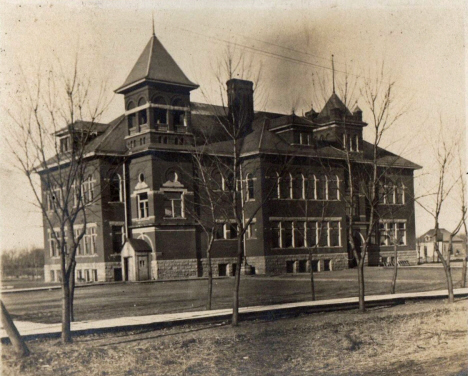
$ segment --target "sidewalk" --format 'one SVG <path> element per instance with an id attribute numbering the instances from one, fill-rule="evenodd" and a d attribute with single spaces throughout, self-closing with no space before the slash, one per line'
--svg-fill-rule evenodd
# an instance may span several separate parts
<path id="1" fill-rule="evenodd" d="M 225 320 L 229 320 L 232 313 L 232 309 L 217 309 L 219 310 L 188 312 L 128 317 L 100 320 L 76 322 L 72 323 L 72 332 L 78 334 L 114 331 L 153 327 L 154 328 L 207 321 L 213 322 Z M 266 318 L 272 318 L 303 313 L 308 313 L 354 309 L 358 307 L 358 297 L 349 298 L 302 302 L 261 306 L 244 307 L 239 309 L 241 319 Z M 405 293 L 390 295 L 382 295 L 366 296 L 367 307 L 404 304 L 406 300 L 435 299 L 446 298 L 447 290 L 412 293 Z M 22 321 L 15 321 L 18 330 L 24 338 L 53 337 L 60 337 L 61 324 L 45 324 Z M 455 297 L 468 297 L 468 288 L 454 290 Z M 6 332 L 1 327 L 0 336 L 1 341 L 7 338 Z"/>

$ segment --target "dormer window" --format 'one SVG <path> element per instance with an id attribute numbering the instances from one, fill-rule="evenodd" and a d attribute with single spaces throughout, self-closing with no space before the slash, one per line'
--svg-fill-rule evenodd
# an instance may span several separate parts
<path id="1" fill-rule="evenodd" d="M 70 138 L 71 137 L 67 136 L 60 139 L 60 150 L 63 154 L 63 152 L 68 152 L 70 149 Z"/>

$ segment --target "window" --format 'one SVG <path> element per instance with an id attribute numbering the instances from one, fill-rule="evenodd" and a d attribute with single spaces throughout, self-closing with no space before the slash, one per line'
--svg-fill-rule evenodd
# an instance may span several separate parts
<path id="1" fill-rule="evenodd" d="M 112 237 L 112 245 L 113 253 L 120 253 L 124 242 L 124 234 L 123 227 L 121 226 L 113 226 L 111 227 Z"/>
<path id="2" fill-rule="evenodd" d="M 224 180 L 221 174 L 218 170 L 214 170 L 212 174 L 212 179 L 213 189 L 216 190 L 224 190 Z"/>
<path id="3" fill-rule="evenodd" d="M 139 220 L 140 219 L 147 218 L 149 215 L 149 207 L 148 194 L 149 193 L 145 192 L 137 195 L 138 213 Z"/>
<path id="4" fill-rule="evenodd" d="M 331 247 L 336 247 L 341 246 L 340 225 L 340 223 L 336 221 L 331 221 L 333 222 L 328 222 L 328 229 L 329 235 L 328 240 L 329 238 L 329 244 L 327 244 Z"/>
<path id="5" fill-rule="evenodd" d="M 92 271 L 93 275 L 93 281 L 98 281 L 98 278 L 97 269 L 93 269 Z"/>
<path id="6" fill-rule="evenodd" d="M 47 209 L 50 211 L 54 210 L 57 207 L 61 208 L 60 207 L 62 203 L 62 193 L 60 189 L 61 188 L 55 188 L 50 191 L 47 196 Z"/>
<path id="7" fill-rule="evenodd" d="M 305 246 L 304 238 L 305 234 L 305 222 L 301 221 L 297 221 L 299 222 L 294 223 L 294 247 L 297 248 L 301 248 Z"/>
<path id="8" fill-rule="evenodd" d="M 394 204 L 395 202 L 395 188 L 392 182 L 390 180 L 387 184 L 386 191 L 387 193 L 385 197 L 387 202 L 385 203 L 388 204 Z"/>
<path id="9" fill-rule="evenodd" d="M 180 192 L 165 192 L 164 197 L 164 216 L 167 218 L 179 218 L 183 217 L 182 202 L 183 202 L 182 198 L 183 194 Z"/>
<path id="10" fill-rule="evenodd" d="M 65 152 L 69 151 L 70 147 L 70 137 L 68 136 L 60 139 L 60 148 L 61 152 Z"/>
<path id="11" fill-rule="evenodd" d="M 293 247 L 293 222 L 289 221 L 287 221 L 283 223 L 283 242 L 282 247 L 285 248 L 289 248 Z"/>
<path id="12" fill-rule="evenodd" d="M 327 182 L 326 177 L 322 176 L 321 178 L 316 180 L 316 185 L 317 189 L 316 194 L 316 199 L 321 200 L 326 200 L 327 192 Z"/>
<path id="13" fill-rule="evenodd" d="M 176 126 L 180 126 L 185 125 L 185 111 L 178 109 L 172 111 L 173 120 L 173 124 Z M 175 107 L 185 107 L 183 101 L 180 99 L 175 99 L 171 104 Z"/>
<path id="14" fill-rule="evenodd" d="M 335 175 L 328 178 L 328 199 L 331 200 L 339 200 L 339 180 L 338 176 Z"/>
<path id="15" fill-rule="evenodd" d="M 118 202 L 122 201 L 121 188 L 121 179 L 119 175 L 118 174 L 114 174 L 111 179 L 110 182 L 110 201 L 113 202 Z"/>
<path id="16" fill-rule="evenodd" d="M 293 180 L 292 185 L 292 198 L 297 199 L 302 199 L 304 198 L 303 194 L 304 186 L 304 182 L 303 180 L 304 178 L 302 174 L 296 174 Z"/>
<path id="17" fill-rule="evenodd" d="M 49 249 L 50 257 L 58 257 L 60 254 L 59 244 L 57 240 L 60 236 L 58 232 L 53 232 L 55 231 L 48 230 L 49 242 Z"/>
<path id="18" fill-rule="evenodd" d="M 272 248 L 280 248 L 281 246 L 281 223 L 276 221 L 272 221 L 274 222 L 271 222 L 271 235 L 272 245 L 271 243 Z"/>
<path id="19" fill-rule="evenodd" d="M 379 231 L 380 239 L 379 244 L 382 246 L 387 246 L 395 244 L 400 245 L 406 245 L 407 240 L 406 237 L 406 222 L 402 221 L 396 221 L 394 222 L 388 221 L 384 222 L 379 222 Z"/>
<path id="20" fill-rule="evenodd" d="M 290 198 L 291 190 L 290 183 L 291 179 L 289 173 L 287 176 L 279 178 L 279 188 L 280 198 L 284 199 L 289 198 Z"/>
<path id="21" fill-rule="evenodd" d="M 401 182 L 399 182 L 396 189 L 397 190 L 396 195 L 396 204 L 405 204 L 405 187 L 403 183 Z"/>
<path id="22" fill-rule="evenodd" d="M 355 135 L 354 137 L 355 141 L 355 151 L 359 151 L 360 150 L 359 143 L 359 135 Z"/>
<path id="23" fill-rule="evenodd" d="M 247 226 L 246 232 L 246 236 L 248 240 L 249 239 L 255 238 L 255 224 L 256 223 L 252 222 Z"/>
<path id="24" fill-rule="evenodd" d="M 229 239 L 236 239 L 238 236 L 238 228 L 237 224 L 233 223 L 229 223 L 229 224 L 225 226 L 229 229 L 229 231 L 226 235 L 226 238 Z"/>
<path id="25" fill-rule="evenodd" d="M 252 176 L 252 174 L 247 174 L 246 179 L 247 190 L 246 191 L 247 195 L 246 199 L 249 200 L 254 200 L 255 196 L 254 195 L 254 180 Z"/>
<path id="26" fill-rule="evenodd" d="M 84 250 L 83 254 L 86 255 L 91 255 L 96 253 L 96 244 L 97 236 L 96 227 L 87 227 L 86 229 L 86 233 L 83 238 L 84 244 Z"/>
<path id="27" fill-rule="evenodd" d="M 51 282 L 55 282 L 55 272 L 54 270 L 50 270 L 50 278 Z"/>
<path id="28" fill-rule="evenodd" d="M 309 175 L 306 188 L 307 199 L 315 199 L 317 198 L 316 194 L 317 190 L 317 179 L 315 175 Z"/>
<path id="29" fill-rule="evenodd" d="M 317 244 L 318 232 L 317 222 L 315 221 L 309 221 L 311 222 L 307 222 L 307 230 L 306 237 L 307 245 L 308 247 L 312 247 L 316 245 Z"/>
<path id="30" fill-rule="evenodd" d="M 94 186 L 95 182 L 93 179 L 92 175 L 89 175 L 87 179 L 83 182 L 82 187 L 82 194 L 83 200 L 85 204 L 91 203 L 94 199 Z"/>

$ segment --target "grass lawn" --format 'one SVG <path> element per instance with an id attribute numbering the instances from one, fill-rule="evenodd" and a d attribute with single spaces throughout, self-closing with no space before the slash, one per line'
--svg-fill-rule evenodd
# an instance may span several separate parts
<path id="1" fill-rule="evenodd" d="M 154 330 L 76 336 L 73 344 L 64 346 L 56 339 L 44 339 L 27 342 L 33 354 L 25 359 L 17 360 L 13 355 L 11 346 L 3 346 L 3 375 L 172 375 L 369 375 L 468 375 L 467 347 L 468 343 L 467 300 L 460 300 L 451 306 L 439 300 L 371 310 L 363 314 L 353 311 L 305 315 L 276 321 L 258 321 L 243 322 L 236 329 L 225 323 L 196 325 Z"/>
<path id="2" fill-rule="evenodd" d="M 203 310 L 205 305 L 207 280 L 190 280 L 188 281 L 145 283 L 122 283 L 99 285 L 75 289 L 75 317 L 77 321 L 186 311 Z M 241 281 L 240 300 L 241 306 L 246 306 L 293 302 L 310 300 L 310 286 L 308 274 L 280 275 L 278 276 L 243 276 Z M 27 292 L 3 295 L 3 299 L 10 313 L 16 319 L 47 323 L 60 322 L 61 304 L 61 290 Z M 327 299 L 357 296 L 358 292 L 356 270 L 349 270 L 315 273 L 317 299 Z M 396 292 L 424 291 L 442 289 L 446 288 L 444 271 L 440 268 L 427 269 L 417 268 L 400 268 Z M 389 292 L 392 270 L 381 268 L 366 268 L 366 294 L 385 294 Z M 214 279 L 213 302 L 213 309 L 231 307 L 234 278 Z M 459 285 L 461 269 L 453 269 L 453 275 L 455 286 Z"/>
<path id="3" fill-rule="evenodd" d="M 76 289 L 75 298 L 75 319 L 79 321 L 174 312 L 203 310 L 205 306 L 207 280 L 190 280 L 164 283 L 119 283 L 94 286 Z M 310 283 L 306 274 L 297 275 L 242 277 L 240 293 L 240 306 L 248 306 L 303 301 L 310 300 Z M 60 322 L 61 306 L 61 290 L 27 292 L 3 295 L 3 300 L 14 319 L 48 323 Z M 327 299 L 357 296 L 358 290 L 356 270 L 345 270 L 341 271 L 316 273 L 316 290 L 318 299 Z M 442 289 L 446 288 L 444 271 L 440 268 L 434 269 L 400 268 L 396 292 L 422 291 Z M 389 292 L 392 270 L 380 268 L 366 268 L 366 294 L 385 294 Z M 213 309 L 232 307 L 233 277 L 214 280 Z M 461 274 L 461 269 L 453 269 L 453 277 L 458 287 Z"/>

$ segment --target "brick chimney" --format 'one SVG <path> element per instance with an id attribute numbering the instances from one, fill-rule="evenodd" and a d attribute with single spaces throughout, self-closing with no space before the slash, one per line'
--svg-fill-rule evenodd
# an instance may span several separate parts
<path id="1" fill-rule="evenodd" d="M 252 128 L 252 124 L 254 116 L 253 89 L 253 82 L 245 80 L 236 79 L 227 80 L 227 91 L 228 101 L 229 117 L 234 120 L 236 126 L 242 127 L 246 133 L 250 132 Z"/>

